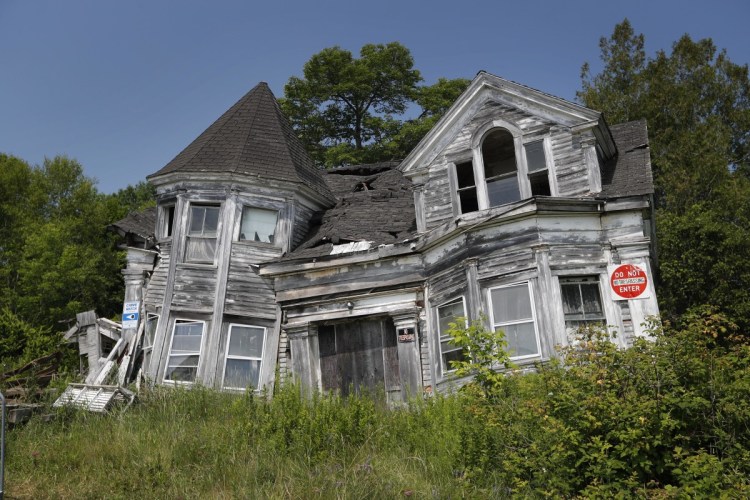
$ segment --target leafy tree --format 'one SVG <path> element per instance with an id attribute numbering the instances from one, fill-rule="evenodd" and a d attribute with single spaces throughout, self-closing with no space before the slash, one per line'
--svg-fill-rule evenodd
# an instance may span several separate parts
<path id="1" fill-rule="evenodd" d="M 456 79 L 450 79 L 440 78 L 436 83 L 430 86 L 417 87 L 415 101 L 423 110 L 416 119 L 405 121 L 396 135 L 387 147 L 391 158 L 404 158 L 434 126 L 461 94 L 469 86 L 470 80 L 460 78 Z"/>
<path id="2" fill-rule="evenodd" d="M 146 181 L 141 181 L 134 185 L 130 185 L 119 190 L 109 198 L 116 203 L 116 207 L 125 215 L 130 212 L 152 207 L 156 205 L 156 191 L 154 186 Z"/>
<path id="3" fill-rule="evenodd" d="M 282 102 L 282 107 L 302 136 L 305 143 L 320 160 L 321 147 L 347 145 L 351 154 L 361 155 L 371 141 L 381 139 L 390 134 L 393 123 L 392 115 L 403 113 L 413 96 L 416 84 L 422 79 L 419 72 L 413 68 L 413 59 L 408 49 L 396 42 L 383 45 L 368 44 L 362 47 L 359 58 L 354 58 L 350 51 L 337 47 L 327 48 L 312 56 L 303 69 L 304 78 L 291 77 L 285 87 L 285 98 Z"/>
<path id="4" fill-rule="evenodd" d="M 112 195 L 98 193 L 94 181 L 84 175 L 82 166 L 74 160 L 61 156 L 45 160 L 41 166 L 33 167 L 20 159 L 0 153 L 0 319 L 3 340 L 0 344 L 0 357 L 26 358 L 56 347 L 59 341 L 60 321 L 73 318 L 77 312 L 94 308 L 102 316 L 114 315 L 121 308 L 123 287 L 120 271 L 123 265 L 123 255 L 116 249 L 117 236 L 106 227 L 132 210 L 153 204 L 153 188 L 146 183 L 130 186 Z"/>
<path id="5" fill-rule="evenodd" d="M 582 70 L 583 89 L 576 95 L 585 105 L 603 111 L 608 121 L 615 122 L 644 118 L 648 121 L 652 162 L 656 192 L 658 249 L 661 273 L 660 302 L 666 316 L 676 316 L 703 304 L 719 306 L 744 327 L 750 326 L 750 275 L 744 256 L 750 246 L 750 206 L 746 201 L 750 195 L 750 83 L 747 64 L 739 65 L 732 62 L 725 51 L 718 51 L 710 39 L 694 41 L 686 34 L 673 44 L 671 53 L 660 49 L 653 58 L 646 57 L 643 34 L 636 34 L 627 19 L 616 26 L 612 36 L 600 40 L 603 70 L 593 77 L 587 63 Z"/>
<path id="6" fill-rule="evenodd" d="M 413 68 L 414 62 L 409 50 L 397 42 L 362 46 L 359 58 L 355 58 L 349 51 L 336 47 L 327 48 L 312 56 L 303 69 L 303 78 L 291 77 L 285 87 L 285 98 L 281 100 L 281 105 L 311 155 L 318 164 L 330 166 L 396 159 L 406 155 L 468 85 L 468 80 L 460 79 L 453 80 L 441 79 L 434 85 L 419 87 L 418 83 L 422 80 L 419 71 Z M 399 118 L 413 101 L 423 109 L 419 117 L 404 123 Z"/>
<path id="7" fill-rule="evenodd" d="M 461 347 L 466 355 L 465 359 L 451 362 L 451 368 L 455 370 L 456 377 L 473 377 L 473 383 L 477 385 L 484 397 L 492 398 L 497 397 L 505 375 L 497 370 L 511 367 L 510 356 L 507 351 L 507 344 L 504 331 L 487 329 L 485 325 L 488 320 L 483 316 L 473 321 L 467 326 L 467 318 L 457 318 L 455 322 L 450 322 L 448 333 L 451 337 L 450 344 Z"/>

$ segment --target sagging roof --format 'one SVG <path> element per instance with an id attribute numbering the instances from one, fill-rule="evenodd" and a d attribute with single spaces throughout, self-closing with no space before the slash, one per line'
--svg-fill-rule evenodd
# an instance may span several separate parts
<path id="1" fill-rule="evenodd" d="M 336 206 L 320 214 L 303 243 L 284 259 L 299 259 L 319 257 L 336 253 L 337 246 L 365 241 L 371 244 L 347 247 L 346 251 L 356 251 L 404 241 L 416 237 L 416 220 L 411 182 L 397 169 L 398 162 L 385 162 L 376 164 L 349 166 L 329 171 L 325 178 L 339 199 Z"/>
<path id="2" fill-rule="evenodd" d="M 610 126 L 610 130 L 618 150 L 617 156 L 605 164 L 602 173 L 602 190 L 596 197 L 607 198 L 653 194 L 654 190 L 650 159 L 647 125 L 646 120 L 638 120 Z"/>
<path id="3" fill-rule="evenodd" d="M 275 97 L 266 83 L 262 81 L 245 95 L 163 168 L 147 178 L 152 179 L 175 172 L 208 172 L 242 174 L 259 178 L 271 179 L 304 184 L 333 202 L 334 197 L 324 181 L 321 171 L 315 166 L 281 110 Z"/>
<path id="4" fill-rule="evenodd" d="M 157 214 L 157 207 L 151 207 L 135 212 L 131 212 L 124 218 L 109 225 L 110 227 L 126 238 L 127 245 L 131 245 L 136 241 L 140 241 L 148 244 L 155 241 L 155 233 Z"/>

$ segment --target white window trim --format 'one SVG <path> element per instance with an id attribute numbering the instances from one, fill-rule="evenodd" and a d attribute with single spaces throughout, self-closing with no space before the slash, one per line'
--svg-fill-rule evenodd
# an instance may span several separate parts
<path id="1" fill-rule="evenodd" d="M 607 311 L 605 306 L 600 277 L 597 275 L 572 275 L 570 276 L 560 276 L 558 279 L 561 301 L 563 300 L 562 287 L 565 285 L 579 285 L 579 294 L 580 292 L 580 284 L 596 284 L 599 297 L 599 304 L 601 308 L 601 322 L 605 327 L 607 324 Z M 564 304 L 561 302 L 563 321 L 565 329 L 568 334 L 572 333 L 575 330 L 568 328 L 565 316 L 565 311 Z M 583 322 L 588 323 L 596 323 L 597 319 L 588 320 L 584 318 Z"/>
<path id="2" fill-rule="evenodd" d="M 526 166 L 527 174 L 525 180 L 529 187 L 529 196 L 531 196 L 531 188 L 528 176 L 528 164 L 526 156 L 526 144 L 542 141 L 543 145 L 547 173 L 550 190 L 550 196 L 559 196 L 557 181 L 555 173 L 555 166 L 552 151 L 551 139 L 549 135 L 546 135 L 541 138 L 539 136 L 526 138 L 522 141 L 523 161 Z"/>
<path id="3" fill-rule="evenodd" d="M 239 204 L 239 215 L 233 237 L 233 241 L 241 244 L 260 245 L 266 247 L 281 247 L 282 245 L 280 236 L 282 216 L 282 209 L 255 205 L 250 203 Z M 275 211 L 277 215 L 275 228 L 274 229 L 274 243 L 256 241 L 249 239 L 240 239 L 240 235 L 242 230 L 242 225 L 245 208 L 258 209 L 258 210 Z"/>
<path id="4" fill-rule="evenodd" d="M 191 201 L 188 205 L 187 209 L 188 211 L 187 224 L 185 228 L 185 232 L 183 238 L 184 242 L 183 263 L 202 266 L 216 266 L 216 255 L 219 251 L 219 242 L 223 224 L 223 204 L 219 203 L 213 203 L 209 201 Z M 217 222 L 216 237 L 207 237 L 202 235 L 190 235 L 190 229 L 192 222 L 192 209 L 195 207 L 204 207 L 217 208 L 219 212 Z M 216 251 L 211 261 L 196 260 L 188 259 L 188 242 L 190 238 L 207 240 L 212 239 L 216 241 Z"/>
<path id="5" fill-rule="evenodd" d="M 461 295 L 461 296 L 453 298 L 437 305 L 435 309 L 435 313 L 437 317 L 437 322 L 436 322 L 438 337 L 438 347 L 441 371 L 442 376 L 446 376 L 446 374 L 454 373 L 456 369 L 450 369 L 444 366 L 443 359 L 442 342 L 444 341 L 444 337 L 449 337 L 449 335 L 440 331 L 440 319 L 439 308 L 449 305 L 460 300 L 462 304 L 463 312 L 463 316 L 466 321 L 466 327 L 468 327 L 468 318 L 466 308 L 466 301 L 465 296 Z"/>
<path id="6" fill-rule="evenodd" d="M 258 386 L 254 388 L 254 392 L 258 392 L 261 390 L 261 386 L 263 363 L 263 359 L 265 355 L 267 335 L 267 328 L 255 325 L 236 323 L 230 323 L 228 327 L 223 369 L 221 385 L 222 389 L 229 390 L 243 391 L 247 389 L 246 387 L 229 387 L 225 386 L 225 381 L 227 360 L 232 359 L 255 361 L 260 361 L 260 365 L 258 371 L 259 375 Z M 254 328 L 262 329 L 263 343 L 260 358 L 244 356 L 230 355 L 229 351 L 232 329 L 234 326 Z"/>
<path id="7" fill-rule="evenodd" d="M 157 237 L 163 241 L 169 241 L 173 239 L 175 223 L 177 216 L 176 202 L 170 202 L 158 207 L 158 226 Z M 169 213 L 171 208 L 172 210 L 173 218 L 171 228 L 169 222 Z"/>
<path id="8" fill-rule="evenodd" d="M 153 347 L 160 317 L 160 314 L 150 313 L 147 312 L 146 316 L 146 320 L 144 324 L 143 339 L 141 344 L 141 348 L 143 352 L 143 360 L 144 362 L 141 367 L 144 373 L 148 373 L 152 354 L 153 354 Z M 148 338 L 147 331 L 149 322 L 153 319 L 156 320 L 155 326 L 153 330 L 149 345 L 145 345 L 146 339 Z M 148 356 L 149 363 L 145 363 Z"/>
<path id="9" fill-rule="evenodd" d="M 551 139 L 549 134 L 542 136 L 525 137 L 522 131 L 512 123 L 501 120 L 493 120 L 478 128 L 473 135 L 471 141 L 471 159 L 474 171 L 474 180 L 477 193 L 478 211 L 490 209 L 486 178 L 484 174 L 484 164 L 482 152 L 482 145 L 488 134 L 496 129 L 503 129 L 510 133 L 513 137 L 517 170 L 516 173 L 521 201 L 532 197 L 531 186 L 525 149 L 525 144 L 539 141 L 543 141 L 546 167 L 551 196 L 559 196 L 559 192 L 552 153 Z M 456 165 L 468 160 L 468 156 L 461 155 L 460 160 L 457 158 L 451 161 L 449 178 L 455 216 L 461 215 L 456 169 Z"/>
<path id="10" fill-rule="evenodd" d="M 202 357 L 203 345 L 205 341 L 206 333 L 206 321 L 200 320 L 195 320 L 183 318 L 175 318 L 174 322 L 172 326 L 172 330 L 167 358 L 162 379 L 164 383 L 169 384 L 185 385 L 188 386 L 195 384 L 198 378 L 198 373 L 200 369 Z M 196 380 L 191 382 L 187 381 L 180 381 L 167 379 L 167 372 L 169 368 L 169 361 L 172 356 L 172 347 L 174 339 L 175 328 L 179 322 L 186 323 L 202 323 L 202 329 L 200 348 L 198 352 L 198 364 L 196 370 Z"/>
<path id="11" fill-rule="evenodd" d="M 492 287 L 487 289 L 487 298 L 490 314 L 490 325 L 493 331 L 507 325 L 511 325 L 528 323 L 528 320 L 520 320 L 497 322 L 494 317 L 494 309 L 492 299 L 492 291 L 494 290 L 526 284 L 529 296 L 532 319 L 536 343 L 537 353 L 520 356 L 511 356 L 510 360 L 521 360 L 539 358 L 542 356 L 540 339 L 536 314 L 536 310 L 533 292 L 530 279 L 529 281 L 516 282 Z"/>

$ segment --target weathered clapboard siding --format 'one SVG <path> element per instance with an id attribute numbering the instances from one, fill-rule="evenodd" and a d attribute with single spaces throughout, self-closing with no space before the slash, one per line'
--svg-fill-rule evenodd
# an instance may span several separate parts
<path id="1" fill-rule="evenodd" d="M 171 241 L 161 243 L 160 248 L 159 260 L 150 278 L 144 299 L 144 303 L 149 306 L 155 307 L 159 307 L 163 304 L 169 270 L 172 246 Z"/>
<path id="2" fill-rule="evenodd" d="M 436 306 L 466 294 L 467 290 L 466 274 L 463 265 L 457 265 L 441 274 L 430 278 L 428 281 L 430 293 L 430 306 Z"/>
<path id="3" fill-rule="evenodd" d="M 302 290 L 306 288 L 315 288 L 331 286 L 332 290 L 337 287 L 347 288 L 351 291 L 359 289 L 376 287 L 380 284 L 395 281 L 409 282 L 411 276 L 417 275 L 421 276 L 421 260 L 413 256 L 353 264 L 338 267 L 334 267 L 277 277 L 275 283 L 276 292 L 284 292 L 292 290 Z"/>
<path id="4" fill-rule="evenodd" d="M 454 211 L 451 199 L 451 189 L 448 176 L 448 163 L 443 162 L 429 169 L 429 177 L 425 184 L 424 191 L 424 197 L 425 229 L 429 231 L 449 219 L 453 217 Z"/>
<path id="5" fill-rule="evenodd" d="M 424 199 L 425 227 L 428 231 L 453 218 L 457 213 L 453 205 L 451 192 L 450 171 L 454 162 L 472 160 L 472 142 L 476 142 L 478 129 L 498 118 L 518 128 L 523 133 L 524 143 L 550 137 L 552 154 L 551 162 L 554 166 L 553 174 L 561 196 L 573 196 L 586 194 L 589 189 L 588 171 L 581 148 L 574 145 L 573 136 L 569 129 L 531 115 L 523 111 L 491 100 L 480 108 L 471 120 L 463 126 L 430 166 L 424 190 Z"/>
<path id="6" fill-rule="evenodd" d="M 558 245 L 549 247 L 549 267 L 554 272 L 561 272 L 565 274 L 581 275 L 596 274 L 606 270 L 607 260 L 607 255 L 601 246 L 591 245 Z"/>
<path id="7" fill-rule="evenodd" d="M 310 222 L 316 210 L 310 205 L 299 199 L 295 201 L 294 210 L 294 222 L 292 236 L 292 249 L 297 248 L 304 240 L 308 232 L 310 226 Z"/>
<path id="8" fill-rule="evenodd" d="M 217 279 L 216 270 L 213 266 L 178 265 L 175 272 L 174 287 L 172 298 L 172 309 L 181 309 L 194 308 L 198 310 L 211 311 L 213 307 L 216 290 Z"/>
<path id="9" fill-rule="evenodd" d="M 578 140 L 574 141 L 574 135 L 567 129 L 555 129 L 550 135 L 553 157 L 555 165 L 555 172 L 560 196 L 579 196 L 589 193 L 588 171 L 584 160 L 584 155 Z"/>
<path id="10" fill-rule="evenodd" d="M 275 247 L 258 245 L 251 243 L 235 243 L 232 248 L 227 282 L 226 301 L 225 309 L 228 314 L 274 319 L 276 312 L 273 284 L 268 278 L 263 278 L 258 275 L 258 264 L 279 258 L 281 250 Z"/>

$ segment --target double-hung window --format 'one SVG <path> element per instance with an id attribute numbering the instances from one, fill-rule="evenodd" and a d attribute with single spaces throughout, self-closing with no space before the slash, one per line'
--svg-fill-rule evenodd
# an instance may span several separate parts
<path id="1" fill-rule="evenodd" d="M 457 213 L 461 214 L 511 203 L 528 196 L 550 196 L 552 192 L 550 177 L 550 161 L 548 153 L 547 139 L 536 139 L 528 141 L 523 144 L 520 130 L 511 131 L 504 128 L 498 127 L 492 129 L 482 137 L 481 142 L 474 146 L 473 155 L 475 161 L 456 162 L 454 166 Z M 475 168 L 477 160 L 482 167 Z"/>
<path id="2" fill-rule="evenodd" d="M 488 201 L 488 206 L 492 207 L 520 200 L 521 198 L 518 179 L 514 136 L 505 129 L 495 129 L 489 133 L 482 143 L 481 147 Z"/>
<path id="3" fill-rule="evenodd" d="M 457 163 L 455 167 L 457 186 L 457 191 L 459 206 L 458 213 L 460 214 L 478 211 L 478 203 L 477 192 L 473 168 L 473 162 L 470 160 L 466 162 Z"/>
<path id="4" fill-rule="evenodd" d="M 243 207 L 240 230 L 239 241 L 253 241 L 273 244 L 275 236 L 278 217 L 278 211 L 247 206 Z"/>
<path id="5" fill-rule="evenodd" d="M 598 278 L 594 276 L 588 277 L 560 278 L 560 283 L 566 329 L 572 331 L 584 326 L 599 325 L 604 325 L 606 321 L 602 305 Z"/>
<path id="6" fill-rule="evenodd" d="M 256 390 L 259 386 L 265 335 L 265 328 L 235 324 L 231 324 L 229 328 L 225 367 L 223 381 L 223 387 L 233 389 L 245 389 L 250 387 Z"/>
<path id="7" fill-rule="evenodd" d="M 551 193 L 546 156 L 544 146 L 544 140 L 538 140 L 524 144 L 527 165 L 528 177 L 532 196 L 550 196 Z"/>
<path id="8" fill-rule="evenodd" d="M 220 210 L 220 206 L 200 205 L 192 205 L 190 208 L 190 218 L 187 238 L 186 253 L 186 262 L 207 263 L 213 263 L 215 255 L 217 243 L 218 225 Z"/>
<path id="9" fill-rule="evenodd" d="M 194 321 L 177 319 L 174 325 L 173 332 L 164 380 L 178 382 L 195 382 L 200 358 L 203 333 L 205 325 L 204 321 Z"/>
<path id="10" fill-rule="evenodd" d="M 450 323 L 455 323 L 459 318 L 466 317 L 464 302 L 463 297 L 459 298 L 437 307 L 438 317 L 438 326 L 440 342 L 440 350 L 442 369 L 443 374 L 454 370 L 450 363 L 453 361 L 462 361 L 466 359 L 466 354 L 462 348 L 451 343 L 451 337 L 448 333 Z"/>
<path id="11" fill-rule="evenodd" d="M 511 358 L 523 358 L 541 355 L 539 340 L 537 333 L 532 295 L 529 281 L 515 284 L 489 289 L 492 318 L 492 325 L 494 330 L 504 330 Z"/>

